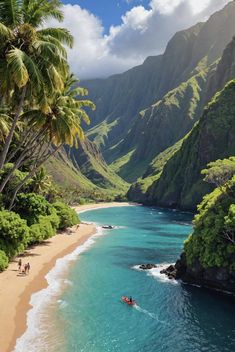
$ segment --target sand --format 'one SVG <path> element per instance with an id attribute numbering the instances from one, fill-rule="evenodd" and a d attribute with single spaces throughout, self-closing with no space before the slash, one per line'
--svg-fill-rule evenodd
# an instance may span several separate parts
<path id="1" fill-rule="evenodd" d="M 74 209 L 78 212 L 82 212 L 86 210 L 96 209 L 103 208 L 116 207 L 125 206 L 138 205 L 137 203 L 125 202 L 111 202 L 109 203 L 87 204 L 83 205 L 73 206 Z"/>
<path id="2" fill-rule="evenodd" d="M 31 248 L 27 250 L 22 258 L 23 263 L 30 263 L 31 268 L 29 275 L 23 275 L 19 273 L 17 264 L 18 258 L 10 264 L 7 270 L 0 274 L 0 352 L 10 352 L 14 351 L 16 339 L 23 334 L 27 327 L 27 313 L 30 308 L 30 298 L 32 294 L 39 291 L 47 286 L 47 282 L 45 278 L 46 274 L 53 268 L 58 258 L 61 258 L 70 253 L 83 243 L 96 232 L 95 226 L 87 224 L 82 224 L 78 227 L 72 227 L 70 236 L 67 232 L 59 234 L 37 246 Z M 100 204 L 91 204 L 72 207 L 78 212 L 91 209 L 131 205 L 131 203 L 102 203 Z"/>

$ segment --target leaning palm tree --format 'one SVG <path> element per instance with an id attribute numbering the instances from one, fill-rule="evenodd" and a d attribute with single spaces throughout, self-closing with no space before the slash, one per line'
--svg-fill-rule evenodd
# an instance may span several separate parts
<path id="1" fill-rule="evenodd" d="M 0 92 L 7 103 L 11 104 L 14 117 L 4 145 L 0 154 L 0 169 L 2 168 L 6 160 L 9 149 L 14 133 L 18 121 L 21 117 L 25 104 L 30 106 L 32 102 L 40 105 L 41 110 L 45 112 L 49 110 L 49 105 L 47 101 L 47 96 L 60 91 L 63 89 L 63 78 L 68 72 L 68 68 L 66 52 L 64 44 L 72 46 L 73 39 L 67 30 L 60 28 L 51 28 L 43 29 L 39 28 L 47 18 L 53 17 L 59 20 L 63 20 L 63 15 L 61 9 L 61 2 L 57 0 L 25 0 L 21 1 L 15 0 L 0 0 Z"/>
<path id="2" fill-rule="evenodd" d="M 43 112 L 39 109 L 29 111 L 23 114 L 25 121 L 30 121 L 30 127 L 33 132 L 24 146 L 22 154 L 15 162 L 14 166 L 6 178 L 2 183 L 1 190 L 4 188 L 16 169 L 17 164 L 18 168 L 24 165 L 30 157 L 30 169 L 26 177 L 18 184 L 14 190 L 10 205 L 10 209 L 12 208 L 17 194 L 23 186 L 48 159 L 52 156 L 56 154 L 63 145 L 78 147 L 78 141 L 84 139 L 84 133 L 81 124 L 83 120 L 88 125 L 90 121 L 84 107 L 95 109 L 95 105 L 91 101 L 84 99 L 78 99 L 77 94 L 84 95 L 88 94 L 85 89 L 75 86 L 77 82 L 71 74 L 66 80 L 62 92 L 55 92 L 53 96 L 49 98 L 50 108 L 47 112 Z"/>

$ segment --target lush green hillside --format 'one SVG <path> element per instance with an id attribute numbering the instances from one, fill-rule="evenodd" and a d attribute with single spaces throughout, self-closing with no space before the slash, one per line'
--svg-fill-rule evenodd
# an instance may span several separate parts
<path id="1" fill-rule="evenodd" d="M 149 202 L 166 206 L 171 206 L 189 209 L 195 208 L 205 194 L 211 189 L 207 184 L 202 181 L 201 170 L 205 168 L 208 163 L 217 159 L 222 159 L 235 154 L 235 93 L 235 82 L 233 79 L 221 92 L 216 95 L 206 108 L 202 117 L 198 123 L 184 141 L 180 149 L 168 162 L 164 168 L 160 178 L 147 190 L 147 198 Z"/>
<path id="2" fill-rule="evenodd" d="M 169 43 L 164 54 L 156 57 L 150 57 L 141 65 L 122 74 L 113 76 L 107 79 L 86 81 L 82 84 L 89 89 L 90 97 L 97 105 L 97 110 L 92 116 L 92 124 L 88 131 L 88 135 L 91 140 L 95 140 L 101 149 L 105 159 L 108 163 L 112 163 L 112 168 L 128 181 L 134 181 L 143 174 L 151 161 L 161 152 L 172 145 L 190 131 L 194 123 L 200 116 L 205 99 L 209 90 L 205 81 L 210 82 L 213 76 L 216 64 L 220 58 L 226 45 L 231 41 L 235 31 L 235 3 L 231 2 L 223 9 L 212 16 L 207 22 L 198 24 L 187 30 L 182 31 L 176 34 Z M 211 94 L 215 92 L 210 87 Z"/>
<path id="3" fill-rule="evenodd" d="M 194 227 L 192 233 L 185 242 L 184 251 L 179 259 L 174 266 L 169 267 L 162 272 L 172 278 L 181 279 L 185 282 L 235 294 L 235 283 L 234 279 L 235 275 L 235 182 L 235 175 L 233 178 L 228 181 L 224 185 L 217 188 L 211 193 L 206 195 L 201 203 L 198 207 L 198 212 L 193 222 Z M 221 171 L 223 174 L 223 167 Z"/>
<path id="4" fill-rule="evenodd" d="M 87 139 L 82 144 L 81 142 L 78 149 L 72 148 L 65 148 L 58 152 L 56 156 L 48 161 L 46 165 L 47 170 L 57 184 L 64 189 L 69 191 L 76 190 L 76 192 L 82 196 L 97 198 L 114 197 L 119 194 L 125 194 L 128 188 L 128 184 L 112 171 L 110 167 L 105 162 L 98 148 Z"/>
<path id="5" fill-rule="evenodd" d="M 205 70 L 191 78 L 186 82 L 181 83 L 178 87 L 166 94 L 163 99 L 154 104 L 149 108 L 141 112 L 122 144 L 118 145 L 117 149 L 129 152 L 133 151 L 131 157 L 117 170 L 120 176 L 129 181 L 132 182 L 144 174 L 148 166 L 156 156 L 185 136 L 191 129 L 197 120 L 203 110 L 204 94 L 209 70 Z M 125 157 L 125 155 L 115 161 L 116 164 Z M 113 148 L 114 154 L 116 148 Z"/>
<path id="6" fill-rule="evenodd" d="M 151 185 L 160 178 L 163 169 L 165 165 L 173 156 L 180 148 L 184 140 L 182 139 L 176 143 L 172 146 L 168 148 L 163 152 L 157 155 L 153 160 L 146 171 L 142 178 L 138 179 L 135 183 L 134 182 L 128 191 L 127 195 L 130 200 L 137 202 L 141 202 L 145 203 L 148 202 L 147 192 Z"/>

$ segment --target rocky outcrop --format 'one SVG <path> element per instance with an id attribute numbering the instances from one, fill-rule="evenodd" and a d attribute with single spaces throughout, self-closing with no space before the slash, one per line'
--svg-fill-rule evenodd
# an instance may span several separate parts
<path id="1" fill-rule="evenodd" d="M 157 268 L 157 265 L 153 264 L 141 264 L 139 267 L 139 269 L 144 270 L 150 270 L 154 268 Z"/>
<path id="2" fill-rule="evenodd" d="M 167 275 L 169 279 L 181 279 L 185 283 L 197 285 L 208 288 L 223 291 L 229 293 L 235 294 L 235 271 L 230 271 L 226 268 L 220 267 L 216 267 L 204 268 L 200 263 L 198 259 L 194 261 L 193 265 L 187 266 L 185 253 L 182 253 L 180 258 L 175 265 L 171 265 L 167 268 L 161 271 L 161 274 Z"/>

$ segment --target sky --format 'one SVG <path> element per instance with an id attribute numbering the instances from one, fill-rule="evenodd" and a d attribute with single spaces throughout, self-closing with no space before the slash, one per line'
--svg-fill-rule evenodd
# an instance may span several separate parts
<path id="1" fill-rule="evenodd" d="M 63 0 L 64 21 L 59 26 L 69 29 L 75 39 L 73 50 L 68 49 L 68 56 L 71 69 L 80 79 L 84 79 L 106 77 L 110 75 L 123 72 L 134 66 L 141 64 L 149 55 L 157 55 L 163 52 L 170 38 L 178 31 L 187 28 L 200 21 L 204 21 L 212 14 L 216 11 L 224 7 L 230 0 Z M 58 24 L 55 20 L 49 20 L 46 26 L 58 26 Z"/>

